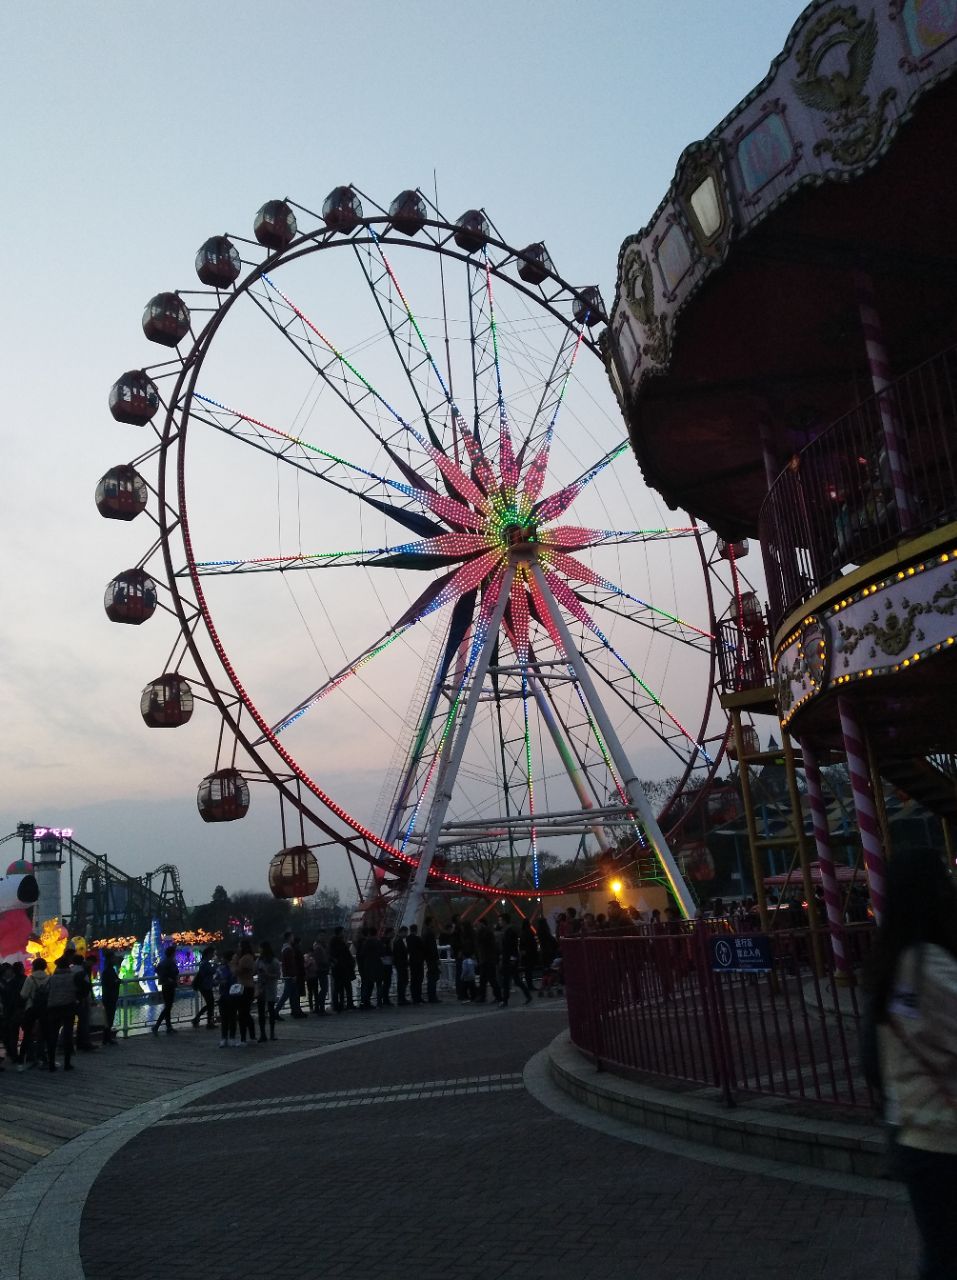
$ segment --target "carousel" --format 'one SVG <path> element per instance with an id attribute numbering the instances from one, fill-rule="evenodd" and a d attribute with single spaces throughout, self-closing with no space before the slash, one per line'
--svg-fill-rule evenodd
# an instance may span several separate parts
<path id="1" fill-rule="evenodd" d="M 957 812 L 954 755 L 957 750 L 957 348 L 955 190 L 949 166 L 957 117 L 957 6 L 933 0 L 883 0 L 873 7 L 814 2 L 801 14 L 768 74 L 706 138 L 687 147 L 653 220 L 623 244 L 604 355 L 644 477 L 671 504 L 710 524 L 735 557 L 757 538 L 764 563 L 768 607 L 743 599 L 723 650 L 723 702 L 732 715 L 737 756 L 744 765 L 762 755 L 746 723 L 759 712 L 780 718 L 787 758 L 797 810 L 810 808 L 813 836 L 795 823 L 795 854 L 812 908 L 820 880 L 839 968 L 841 897 L 818 765 L 846 759 L 873 915 L 882 915 L 888 827 L 881 809 L 886 782 L 938 814 L 948 849 Z M 763 914 L 766 845 L 749 811 L 754 878 Z"/>

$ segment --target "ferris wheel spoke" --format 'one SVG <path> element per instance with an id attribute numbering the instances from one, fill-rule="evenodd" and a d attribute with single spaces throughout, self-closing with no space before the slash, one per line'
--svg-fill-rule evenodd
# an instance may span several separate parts
<path id="1" fill-rule="evenodd" d="M 274 427 L 252 416 L 196 391 L 193 397 L 208 406 L 302 450 L 323 458 L 334 464 L 412 499 L 427 510 L 452 524 L 474 529 L 481 528 L 484 523 L 483 515 L 442 494 L 388 478 L 310 442 Z M 244 438 L 216 421 L 212 424 L 238 439 Z M 355 497 L 363 497 L 362 490 L 346 489 Z M 326 478 L 323 473 L 316 472 L 320 478 Z"/>
<path id="2" fill-rule="evenodd" d="M 547 530 L 542 541 L 569 551 L 573 551 L 602 546 L 617 546 L 676 540 L 694 536 L 698 532 L 694 526 L 658 527 L 629 530 L 608 530 L 584 528 L 572 526 L 556 526 Z"/>
<path id="3" fill-rule="evenodd" d="M 582 341 L 584 330 L 583 326 L 578 329 L 567 367 L 559 374 L 560 364 L 569 344 L 570 331 L 566 331 L 565 338 L 561 346 L 543 390 L 542 397 L 519 453 L 522 460 L 534 437 L 535 425 L 548 403 L 549 395 L 554 397 L 551 414 L 543 439 L 530 464 L 523 483 L 523 506 L 532 507 L 538 499 L 544 485 L 556 423 Z"/>
<path id="4" fill-rule="evenodd" d="M 449 456 L 436 444 L 428 440 L 410 423 L 309 318 L 301 308 L 266 275 L 262 275 L 264 282 L 282 298 L 300 320 L 324 345 L 343 369 L 348 370 L 364 389 L 394 420 L 436 466 L 444 478 L 458 495 L 467 501 L 473 501 L 483 512 L 486 504 L 485 496 Z M 434 495 L 432 509 L 443 515 L 438 504 L 444 504 L 446 514 L 442 516 L 457 523 L 474 524 L 478 518 L 457 499 Z M 388 441 L 360 414 L 365 424 L 396 462 L 396 455 Z"/>
<path id="5" fill-rule="evenodd" d="M 661 617 L 680 628 L 687 633 L 692 633 L 710 642 L 714 641 L 714 635 L 701 629 L 669 612 L 659 608 L 625 590 L 567 553 L 548 552 L 545 557 L 548 564 L 562 573 L 567 580 L 581 582 L 608 592 L 619 598 L 628 600 L 653 614 Z"/>
<path id="6" fill-rule="evenodd" d="M 193 566 L 200 577 L 257 572 L 281 572 L 355 567 L 424 570 L 448 567 L 488 551 L 489 541 L 485 535 L 451 532 L 428 539 L 379 548 L 321 552 L 198 561 Z M 189 568 L 178 571 L 177 576 L 188 576 Z"/>
<path id="7" fill-rule="evenodd" d="M 661 698 L 629 665 L 625 659 L 614 647 L 591 617 L 578 598 L 567 584 L 546 568 L 543 572 L 548 585 L 558 603 L 590 630 L 628 673 L 636 684 L 650 699 L 672 722 L 686 739 L 711 763 L 713 762 L 706 749 L 681 723 L 667 707 Z"/>
<path id="8" fill-rule="evenodd" d="M 627 438 L 609 451 L 590 468 L 574 481 L 536 504 L 532 513 L 536 520 L 544 522 L 553 520 L 563 513 L 575 500 L 584 489 L 608 466 L 625 453 L 629 446 Z"/>

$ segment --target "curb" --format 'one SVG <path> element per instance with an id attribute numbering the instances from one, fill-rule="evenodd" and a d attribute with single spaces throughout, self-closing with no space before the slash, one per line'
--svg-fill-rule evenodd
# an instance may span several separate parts
<path id="1" fill-rule="evenodd" d="M 697 1088 L 680 1094 L 600 1071 L 573 1045 L 567 1031 L 553 1041 L 548 1050 L 548 1071 L 555 1085 L 576 1101 L 600 1113 L 684 1140 L 723 1150 L 827 1172 L 877 1179 L 883 1178 L 886 1165 L 886 1144 L 879 1126 L 843 1124 L 823 1118 L 792 1117 L 781 1112 L 788 1104 L 769 1099 L 766 1105 L 740 1105 L 730 1110 L 722 1103 L 716 1090 Z"/>

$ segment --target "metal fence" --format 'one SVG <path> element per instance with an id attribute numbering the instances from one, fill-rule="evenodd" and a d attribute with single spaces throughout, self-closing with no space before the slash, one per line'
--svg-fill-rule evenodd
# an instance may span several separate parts
<path id="1" fill-rule="evenodd" d="M 895 546 L 900 538 L 957 519 L 957 348 L 952 348 L 916 367 L 824 430 L 793 459 L 771 488 L 760 512 L 759 527 L 773 625 L 777 626 L 792 609 L 856 565 L 862 564 Z"/>
<path id="2" fill-rule="evenodd" d="M 873 1102 L 859 1067 L 860 994 L 857 986 L 838 982 L 828 960 L 830 950 L 827 930 L 797 930 L 769 935 L 760 945 L 771 959 L 768 972 L 714 971 L 712 953 L 713 930 L 700 925 L 680 933 L 562 939 L 571 1039 L 600 1065 L 627 1074 L 648 1074 L 718 1088 L 729 1106 L 742 1094 L 770 1095 L 817 1103 L 870 1109 Z M 872 926 L 847 926 L 845 947 L 858 969 L 870 945 Z"/>

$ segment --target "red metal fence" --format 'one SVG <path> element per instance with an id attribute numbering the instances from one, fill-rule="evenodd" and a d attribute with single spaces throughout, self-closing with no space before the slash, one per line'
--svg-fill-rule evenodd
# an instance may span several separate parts
<path id="1" fill-rule="evenodd" d="M 849 570 L 896 546 L 901 536 L 939 527 L 957 516 L 957 351 L 952 347 L 894 381 L 887 390 L 864 401 L 826 429 L 796 456 L 771 487 L 758 518 L 773 626 L 777 626 L 792 609 Z M 893 422 L 908 509 L 899 511 L 889 463 L 887 424 Z"/>
<path id="2" fill-rule="evenodd" d="M 571 938 L 562 939 L 571 1039 L 600 1065 L 626 1073 L 645 1073 L 717 1087 L 730 1105 L 740 1094 L 760 1094 L 834 1105 L 870 1108 L 873 1102 L 859 1070 L 858 1051 L 861 1006 L 857 987 L 839 984 L 828 962 L 830 951 L 827 931 L 797 930 L 769 935 L 770 972 L 715 972 L 712 968 L 710 929 L 698 926 L 681 933 Z M 847 926 L 846 948 L 858 966 L 871 941 L 871 926 Z"/>

